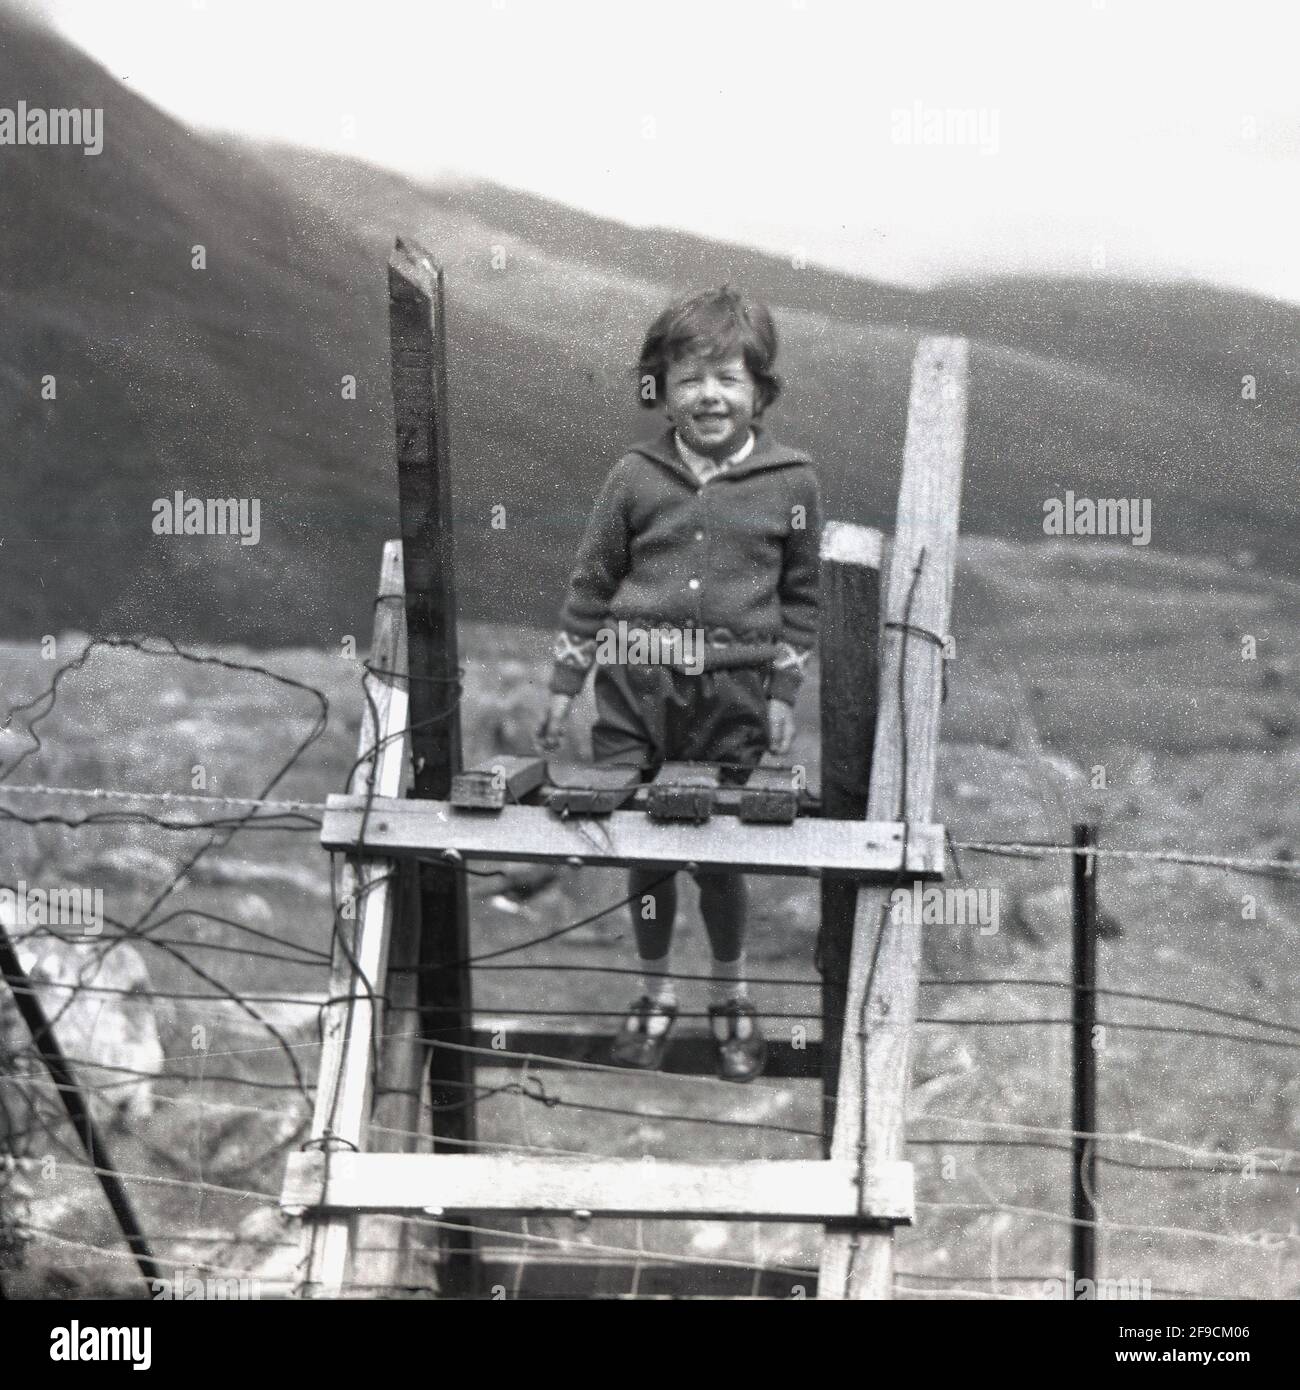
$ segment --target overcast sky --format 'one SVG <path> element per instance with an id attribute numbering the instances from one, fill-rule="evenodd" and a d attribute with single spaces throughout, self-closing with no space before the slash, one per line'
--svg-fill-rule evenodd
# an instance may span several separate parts
<path id="1" fill-rule="evenodd" d="M 1300 301 L 1300 7 L 1290 0 L 1225 4 L 1196 0 L 895 0 L 890 4 L 823 0 L 406 0 L 29 0 L 33 7 L 137 92 L 193 124 L 343 150 L 421 177 L 454 171 L 487 177 L 633 222 L 669 224 L 916 285 L 959 271 L 1092 270 L 1197 277 Z"/>

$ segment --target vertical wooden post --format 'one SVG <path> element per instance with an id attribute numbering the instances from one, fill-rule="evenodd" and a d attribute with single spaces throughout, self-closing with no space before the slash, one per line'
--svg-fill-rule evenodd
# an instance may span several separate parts
<path id="1" fill-rule="evenodd" d="M 381 996 L 387 969 L 394 908 L 392 861 L 348 858 L 340 875 L 329 993 L 322 1017 L 322 1038 L 311 1143 L 327 1154 L 363 1148 L 371 1101 L 372 1036 L 377 1020 L 383 1033 Z M 356 762 L 349 780 L 349 793 L 394 797 L 402 786 L 408 708 L 400 604 L 401 582 L 400 546 L 390 542 L 385 548 L 369 655 Z M 304 1236 L 303 1292 L 308 1296 L 339 1297 L 348 1283 L 350 1250 L 354 1252 L 358 1221 L 340 1215 L 308 1216 Z"/>
<path id="2" fill-rule="evenodd" d="M 897 516 L 889 567 L 879 706 L 867 810 L 869 818 L 928 823 L 932 811 L 942 687 L 943 641 L 948 631 L 957 536 L 966 411 L 967 343 L 954 337 L 922 339 L 914 361 Z M 853 935 L 832 1158 L 856 1160 L 862 1172 L 904 1158 L 904 1128 L 920 949 L 920 922 L 891 920 L 888 886 L 859 891 Z M 889 1298 L 893 1279 L 893 1226 L 878 1230 L 827 1231 L 819 1280 L 820 1298 Z"/>
<path id="3" fill-rule="evenodd" d="M 388 264 L 392 374 L 409 659 L 414 796 L 423 799 L 449 799 L 452 776 L 461 769 L 458 660 L 446 381 L 443 274 L 423 247 L 399 239 Z M 421 1030 L 426 1039 L 473 1045 L 467 898 L 463 875 L 450 868 L 425 864 L 419 868 Z M 429 1068 L 435 1151 L 462 1152 L 475 1137 L 472 1053 L 434 1047 Z M 443 1292 L 463 1295 L 473 1288 L 474 1252 L 468 1239 L 458 1236 L 444 1243 Z"/>
<path id="4" fill-rule="evenodd" d="M 1073 1034 L 1072 1175 L 1072 1274 L 1067 1296 L 1074 1298 L 1078 1279 L 1096 1280 L 1096 1202 L 1097 1183 L 1096 1144 L 1089 1136 L 1096 1133 L 1097 1056 L 1093 1038 L 1096 1021 L 1097 953 L 1097 860 L 1095 854 L 1079 852 L 1073 856 L 1072 966 Z M 1077 823 L 1072 834 L 1076 851 L 1094 849 L 1098 843 L 1096 826 Z"/>
<path id="5" fill-rule="evenodd" d="M 417 1023 L 419 922 L 414 865 L 404 861 L 386 866 L 398 876 L 390 888 L 392 898 L 391 927 L 383 994 L 386 1002 L 377 1044 L 376 1076 L 370 1122 L 369 1151 L 419 1151 L 416 1135 L 420 1127 L 421 1096 L 427 1062 Z M 360 1219 L 353 1252 L 351 1282 L 375 1298 L 417 1282 L 409 1260 L 418 1243 L 413 1225 L 392 1216 L 370 1216 Z M 402 714 L 405 719 L 408 663 L 403 592 L 402 543 L 393 540 L 385 545 L 383 573 L 377 603 L 376 628 L 392 636 L 373 644 L 368 663 L 379 672 L 391 672 L 402 693 Z M 404 728 L 396 750 L 401 769 L 400 794 L 409 794 L 412 781 L 408 734 Z"/>
<path id="6" fill-rule="evenodd" d="M 820 715 L 821 729 L 821 802 L 823 815 L 839 819 L 861 819 L 866 813 L 879 690 L 879 621 L 882 536 L 877 529 L 831 521 L 823 529 L 821 544 Z M 824 1152 L 829 1155 L 835 1112 L 853 925 L 858 892 L 855 878 L 828 873 L 822 876 L 818 963 L 822 976 L 822 1083 Z"/>

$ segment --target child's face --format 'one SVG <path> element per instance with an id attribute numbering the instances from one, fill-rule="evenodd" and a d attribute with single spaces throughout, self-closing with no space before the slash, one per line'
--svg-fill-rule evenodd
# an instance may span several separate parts
<path id="1" fill-rule="evenodd" d="M 722 458 L 741 447 L 757 414 L 757 386 L 741 354 L 722 359 L 710 359 L 688 356 L 673 362 L 665 373 L 666 412 L 688 447 L 711 458 Z"/>

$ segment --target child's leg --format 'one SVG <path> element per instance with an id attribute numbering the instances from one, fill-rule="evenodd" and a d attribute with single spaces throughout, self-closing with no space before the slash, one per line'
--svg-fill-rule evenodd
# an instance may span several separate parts
<path id="1" fill-rule="evenodd" d="M 718 1004 L 746 996 L 744 937 L 748 900 L 746 880 L 743 875 L 733 872 L 700 872 L 697 876 L 700 894 L 700 905 L 713 957 L 712 1003 Z"/>
<path id="2" fill-rule="evenodd" d="M 677 1002 L 674 983 L 670 977 L 671 949 L 677 902 L 676 876 L 664 877 L 664 870 L 633 867 L 628 873 L 629 905 L 632 916 L 642 976 L 643 993 L 656 1003 L 673 1005 Z M 660 1018 L 649 1021 L 648 1032 L 666 1026 L 666 1020 Z"/>
<path id="3" fill-rule="evenodd" d="M 744 939 L 748 899 L 745 877 L 738 873 L 698 873 L 701 911 L 709 938 L 712 955 L 711 1005 L 721 1007 L 732 1000 L 748 1000 L 747 964 Z M 735 1036 L 742 1040 L 750 1038 L 753 1026 L 748 1016 L 735 1021 Z M 715 1016 L 713 1025 L 720 1042 L 727 1037 L 729 1025 L 726 1020 Z"/>

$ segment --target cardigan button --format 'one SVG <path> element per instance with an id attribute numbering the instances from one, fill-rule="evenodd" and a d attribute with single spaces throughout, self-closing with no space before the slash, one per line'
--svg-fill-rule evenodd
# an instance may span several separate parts
<path id="1" fill-rule="evenodd" d="M 692 590 L 698 590 L 700 587 L 700 580 L 697 578 L 693 578 L 689 580 L 688 587 Z"/>
<path id="2" fill-rule="evenodd" d="M 701 530 L 696 530 L 694 534 L 694 538 L 696 541 L 700 541 L 704 539 L 704 532 Z"/>

